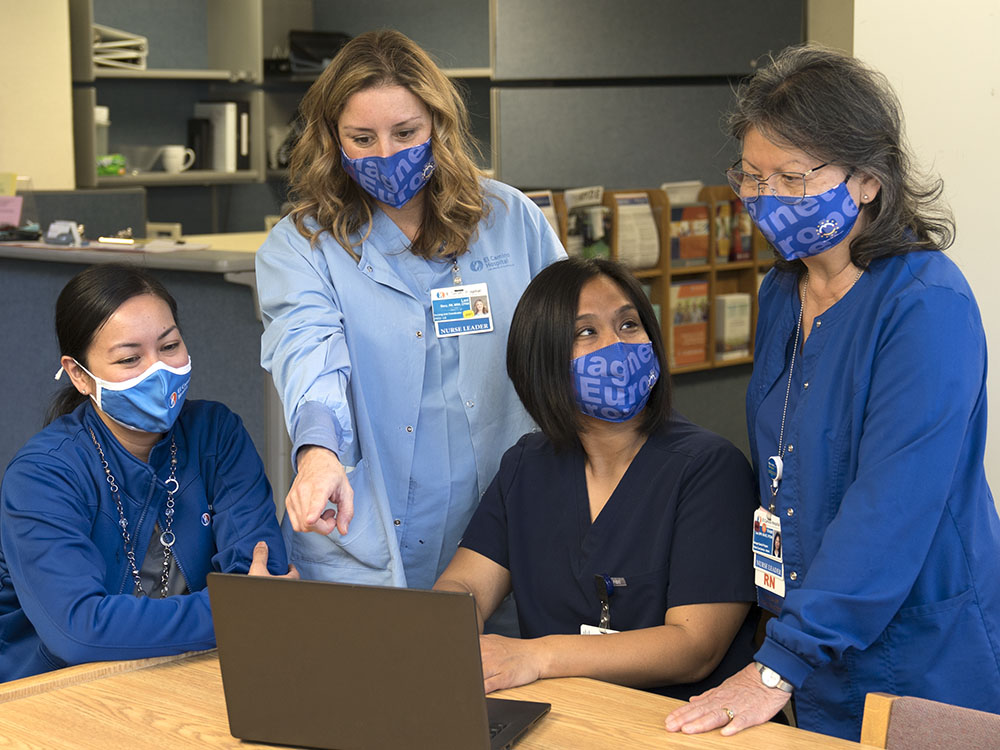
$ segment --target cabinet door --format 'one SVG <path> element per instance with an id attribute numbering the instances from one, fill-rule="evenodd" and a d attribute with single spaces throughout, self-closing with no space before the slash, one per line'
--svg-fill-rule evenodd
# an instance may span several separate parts
<path id="1" fill-rule="evenodd" d="M 802 0 L 756 0 L 747 3 L 728 0 L 546 0 L 495 0 L 495 45 L 494 76 L 499 80 L 632 78 L 747 74 L 752 71 L 757 56 L 801 41 L 804 17 Z"/>
<path id="2" fill-rule="evenodd" d="M 563 188 L 602 184 L 607 189 L 660 186 L 664 181 L 698 179 L 706 183 L 718 183 L 737 152 L 725 148 L 725 138 L 719 125 L 723 112 L 731 105 L 731 89 L 727 83 L 676 86 L 625 86 L 537 88 L 495 88 L 493 92 L 494 164 L 499 179 L 522 188 L 542 187 Z"/>
<path id="3" fill-rule="evenodd" d="M 397 0 L 337 0 L 337 2 L 317 2 L 314 6 L 314 28 L 318 30 L 343 32 L 355 36 L 367 31 L 388 27 L 397 29 L 414 40 L 430 53 L 443 69 L 486 69 L 489 65 L 489 5 L 487 0 L 436 0 L 432 2 L 401 2 Z"/>

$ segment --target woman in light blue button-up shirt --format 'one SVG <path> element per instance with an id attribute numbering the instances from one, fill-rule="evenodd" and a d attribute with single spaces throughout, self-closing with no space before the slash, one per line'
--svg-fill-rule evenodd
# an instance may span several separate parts
<path id="1" fill-rule="evenodd" d="M 509 322 L 521 292 L 542 268 L 566 254 L 540 210 L 514 188 L 481 177 L 471 157 L 467 112 L 453 85 L 418 46 L 396 31 L 362 34 L 346 46 L 308 92 L 301 107 L 306 127 L 292 157 L 293 211 L 275 227 L 257 255 L 257 278 L 264 323 L 261 364 L 272 373 L 283 402 L 298 473 L 286 500 L 284 529 L 291 557 L 305 578 L 429 588 L 449 561 L 480 496 L 497 469 L 504 450 L 532 426 L 504 373 L 504 356 Z M 487 284 L 493 327 L 489 332 L 438 338 L 431 309 L 432 293 L 475 284 Z"/>

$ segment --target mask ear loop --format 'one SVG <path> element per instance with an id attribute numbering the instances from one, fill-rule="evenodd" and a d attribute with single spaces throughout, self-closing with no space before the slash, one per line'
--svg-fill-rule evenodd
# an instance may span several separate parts
<path id="1" fill-rule="evenodd" d="M 93 400 L 99 408 L 101 408 L 100 397 L 100 391 L 101 387 L 97 378 L 78 362 L 74 359 L 73 361 L 86 373 L 94 380 L 97 393 L 97 396 L 86 394 L 81 392 L 81 395 L 87 396 Z M 69 377 L 68 373 L 63 366 L 60 366 L 55 375 L 54 380 L 59 381 L 64 371 Z"/>

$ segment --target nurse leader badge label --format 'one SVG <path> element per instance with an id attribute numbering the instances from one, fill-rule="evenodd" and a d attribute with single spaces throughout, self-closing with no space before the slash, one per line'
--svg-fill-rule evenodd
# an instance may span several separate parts
<path id="1" fill-rule="evenodd" d="M 436 333 L 439 338 L 469 334 L 489 332 L 493 330 L 493 320 L 486 282 L 433 289 L 430 291 L 433 319 Z"/>
<path id="2" fill-rule="evenodd" d="M 758 508 L 754 515 L 754 522 L 752 547 L 754 559 L 755 585 L 779 597 L 785 597 L 785 583 L 783 573 L 781 530 L 780 519 L 763 508 Z"/>

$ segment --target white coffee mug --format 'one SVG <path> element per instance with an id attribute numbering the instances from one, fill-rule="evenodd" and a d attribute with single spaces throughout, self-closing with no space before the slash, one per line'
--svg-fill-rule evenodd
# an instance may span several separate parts
<path id="1" fill-rule="evenodd" d="M 162 147 L 161 155 L 163 167 L 166 172 L 175 174 L 186 170 L 190 168 L 194 162 L 196 155 L 193 149 L 180 145 L 168 145 Z"/>

